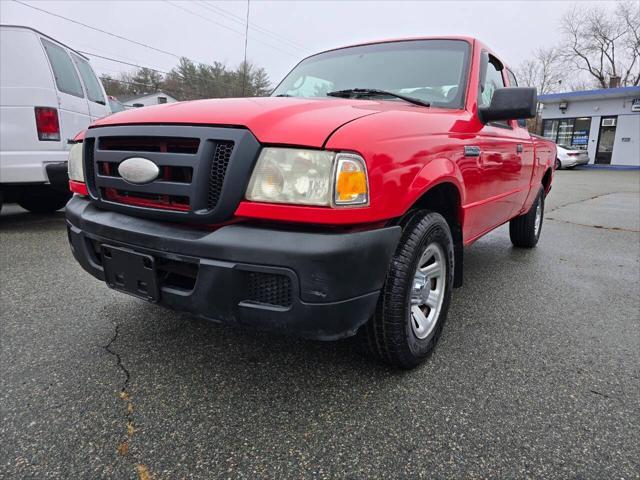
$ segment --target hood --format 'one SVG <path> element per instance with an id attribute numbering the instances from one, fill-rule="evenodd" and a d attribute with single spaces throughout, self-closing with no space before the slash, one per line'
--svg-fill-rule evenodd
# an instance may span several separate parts
<path id="1" fill-rule="evenodd" d="M 92 127 L 132 124 L 183 124 L 245 127 L 251 131 L 261 143 L 305 146 L 321 148 L 334 131 L 343 125 L 359 118 L 391 109 L 399 108 L 397 102 L 332 98 L 251 97 L 246 98 L 211 99 L 167 104 L 128 110 L 97 120 Z"/>

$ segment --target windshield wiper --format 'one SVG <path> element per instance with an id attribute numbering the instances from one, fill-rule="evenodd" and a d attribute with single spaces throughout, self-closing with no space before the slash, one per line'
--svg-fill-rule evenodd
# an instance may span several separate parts
<path id="1" fill-rule="evenodd" d="M 329 92 L 325 95 L 329 96 L 345 98 L 349 98 L 353 96 L 359 97 L 370 96 L 389 96 L 397 98 L 413 104 L 428 107 L 430 107 L 430 103 L 419 99 L 403 95 L 388 91 L 378 89 L 358 88 L 354 88 L 352 89 L 348 89 Z"/>

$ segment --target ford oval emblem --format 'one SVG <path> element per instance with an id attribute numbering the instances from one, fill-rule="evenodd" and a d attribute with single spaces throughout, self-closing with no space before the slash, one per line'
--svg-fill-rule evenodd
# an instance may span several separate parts
<path id="1" fill-rule="evenodd" d="M 118 172 L 123 179 L 128 182 L 134 184 L 143 184 L 150 183 L 158 177 L 160 171 L 158 166 L 155 163 L 148 159 L 140 157 L 133 157 L 125 160 L 118 165 Z"/>

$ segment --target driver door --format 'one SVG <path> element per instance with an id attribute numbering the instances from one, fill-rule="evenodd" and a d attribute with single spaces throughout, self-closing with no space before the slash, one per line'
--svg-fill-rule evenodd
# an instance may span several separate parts
<path id="1" fill-rule="evenodd" d="M 523 155 L 530 155 L 529 146 L 524 133 L 513 120 L 486 123 L 478 133 L 475 141 L 479 151 L 477 178 L 472 198 L 472 236 L 479 236 L 509 220 L 522 196 L 526 194 L 527 181 L 523 181 L 526 175 L 523 165 Z M 506 72 L 501 62 L 490 54 L 483 52 L 481 69 L 482 73 L 478 93 L 478 107 L 489 106 L 494 92 L 499 88 L 507 87 L 505 80 Z"/>

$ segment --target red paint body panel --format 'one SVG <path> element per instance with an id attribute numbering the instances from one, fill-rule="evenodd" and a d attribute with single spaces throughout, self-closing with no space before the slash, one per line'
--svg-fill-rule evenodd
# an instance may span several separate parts
<path id="1" fill-rule="evenodd" d="M 472 46 L 464 109 L 427 108 L 397 101 L 358 100 L 334 98 L 254 98 L 206 100 L 170 104 L 125 111 L 99 120 L 90 127 L 127 124 L 202 124 L 248 128 L 262 144 L 297 146 L 356 152 L 363 156 L 368 168 L 370 203 L 367 207 L 338 208 L 280 205 L 243 201 L 236 211 L 237 217 L 325 225 L 360 225 L 387 221 L 402 216 L 427 192 L 436 185 L 448 183 L 458 190 L 460 201 L 460 217 L 464 243 L 468 244 L 499 225 L 528 210 L 541 186 L 545 172 L 552 176 L 555 146 L 546 140 L 534 139 L 513 120 L 506 126 L 485 125 L 478 120 L 477 105 L 481 53 L 490 50 L 479 41 L 465 37 L 429 37 L 465 40 Z M 481 155 L 474 157 L 464 155 L 465 147 L 480 147 Z M 509 80 L 503 70 L 505 84 Z"/>
<path id="2" fill-rule="evenodd" d="M 199 124 L 242 127 L 248 128 L 261 143 L 270 144 L 293 145 L 321 148 L 329 135 L 342 125 L 362 117 L 395 108 L 395 102 L 363 100 L 349 100 L 333 98 L 290 98 L 262 97 L 260 98 L 235 98 L 200 100 L 159 105 L 143 108 L 127 110 L 96 121 L 92 127 L 126 124 Z"/>

